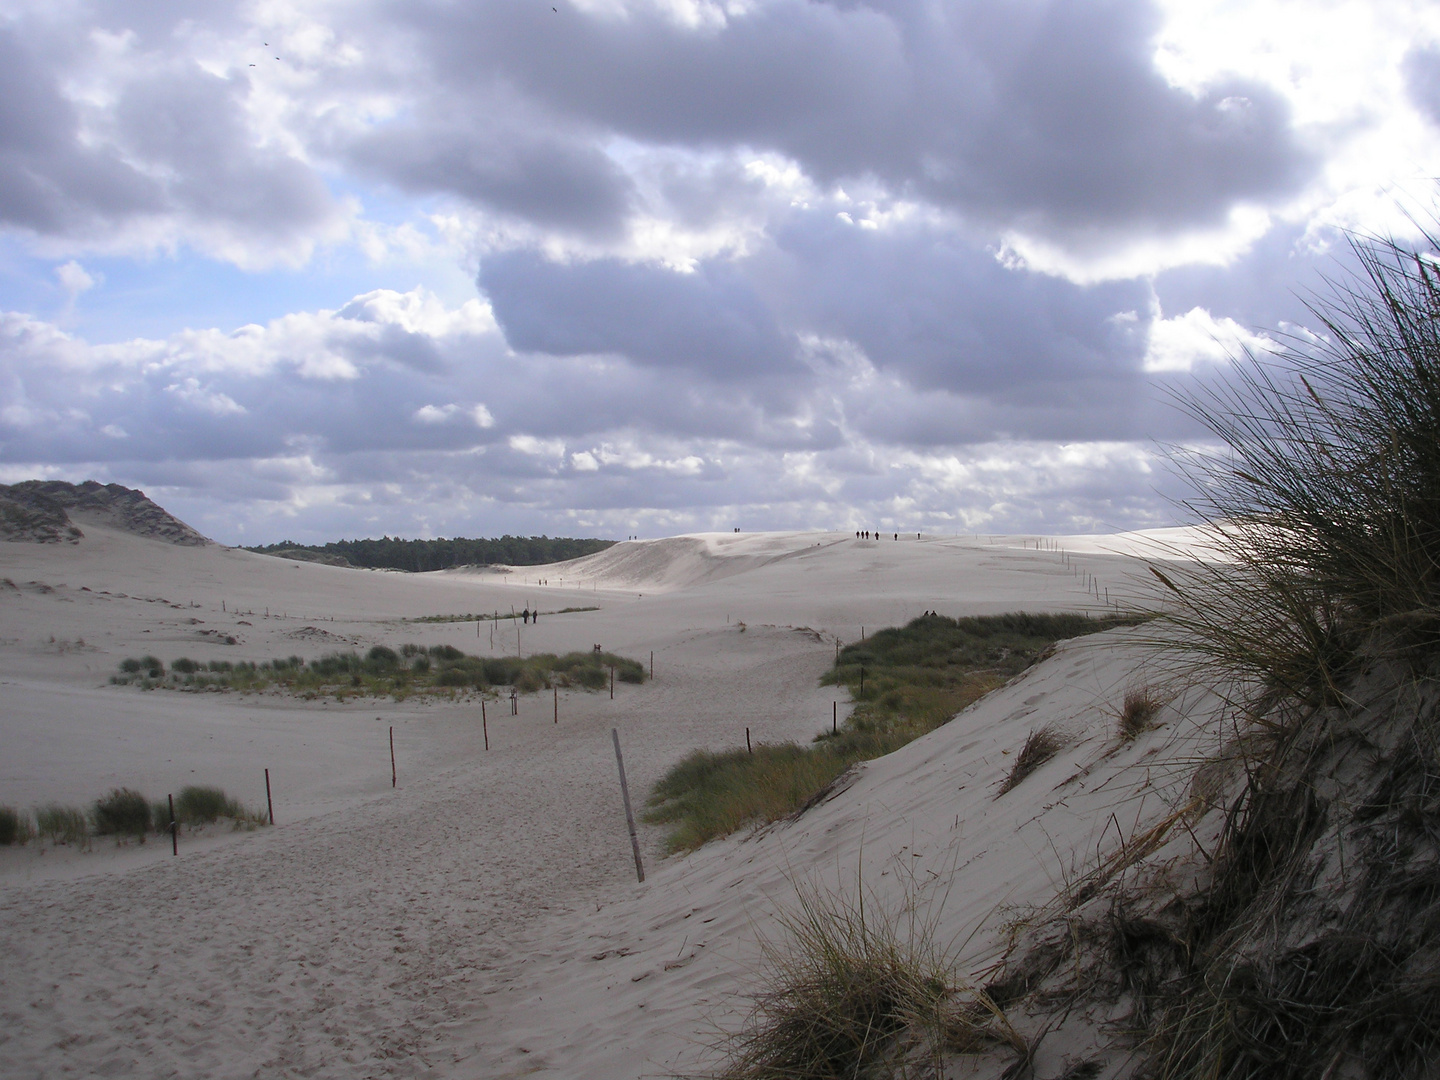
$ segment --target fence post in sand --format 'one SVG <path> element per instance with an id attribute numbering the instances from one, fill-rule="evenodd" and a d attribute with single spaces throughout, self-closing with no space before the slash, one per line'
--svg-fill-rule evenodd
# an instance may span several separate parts
<path id="1" fill-rule="evenodd" d="M 753 749 L 751 745 L 750 730 L 748 726 L 745 728 L 747 751 L 747 753 L 753 755 Z"/>
<path id="2" fill-rule="evenodd" d="M 397 786 L 397 777 L 394 746 L 393 725 L 389 729 L 390 754 L 392 767 L 392 789 Z"/>
<path id="3" fill-rule="evenodd" d="M 630 838 L 638 882 L 643 883 L 645 879 L 637 832 L 630 800 L 617 728 L 612 728 L 612 738 L 616 756 L 626 820 Z"/>
<path id="4" fill-rule="evenodd" d="M 169 814 L 170 818 L 169 829 L 172 839 L 172 855 L 178 856 L 178 830 L 175 816 L 173 794 L 167 795 L 169 806 Z"/>
<path id="5" fill-rule="evenodd" d="M 838 701 L 832 701 L 832 734 L 838 734 Z"/>
<path id="6" fill-rule="evenodd" d="M 486 703 L 482 696 L 482 735 L 484 739 L 484 749 L 488 752 L 488 724 L 486 714 Z"/>
<path id="7" fill-rule="evenodd" d="M 558 725 L 558 687 L 552 688 L 554 696 L 554 718 L 553 722 Z"/>
<path id="8" fill-rule="evenodd" d="M 610 699 L 614 700 L 614 683 L 615 677 L 613 663 L 610 667 Z"/>
<path id="9" fill-rule="evenodd" d="M 269 768 L 264 769 L 267 799 L 267 808 L 270 825 L 274 825 L 273 803 L 271 791 L 271 786 Z"/>

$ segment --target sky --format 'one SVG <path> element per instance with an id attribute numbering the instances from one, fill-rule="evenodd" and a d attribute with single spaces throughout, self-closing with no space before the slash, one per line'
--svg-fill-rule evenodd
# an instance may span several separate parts
<path id="1" fill-rule="evenodd" d="M 1436 209 L 1440 166 L 1440 4 L 1280 0 L 410 0 L 0 1 L 0 482 L 96 479 L 136 487 L 222 543 L 527 534 L 623 537 L 738 528 L 1061 534 L 1182 523 L 1185 486 L 1166 455 L 1206 439 L 1176 402 L 1233 372 L 1236 357 L 1305 338 L 1319 326 L 1306 304 L 1352 268 L 1349 236 L 1411 237 Z"/>

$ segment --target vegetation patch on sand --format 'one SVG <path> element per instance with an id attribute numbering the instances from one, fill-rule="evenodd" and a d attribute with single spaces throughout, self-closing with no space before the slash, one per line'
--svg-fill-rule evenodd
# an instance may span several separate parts
<path id="1" fill-rule="evenodd" d="M 169 800 L 151 802 L 141 793 L 128 787 L 119 787 L 98 798 L 86 809 L 54 803 L 36 807 L 29 813 L 0 805 L 0 846 L 23 844 L 37 838 L 55 845 L 68 845 L 88 850 L 92 837 L 113 835 L 119 843 L 130 839 L 144 844 L 147 835 L 168 832 L 172 822 Z M 268 823 L 266 815 L 245 806 L 218 787 L 189 785 L 174 796 L 174 821 L 177 826 L 197 827 L 225 820 L 236 829 L 253 829 Z"/>
<path id="2" fill-rule="evenodd" d="M 526 693 L 554 687 L 598 690 L 609 684 L 612 669 L 616 680 L 637 685 L 646 681 L 646 670 L 640 662 L 606 652 L 541 653 L 525 657 L 478 657 L 447 645 L 426 647 L 407 643 L 397 650 L 376 644 L 363 655 L 355 651 L 335 652 L 307 661 L 297 655 L 260 662 L 211 661 L 205 664 L 182 657 L 166 665 L 153 656 L 124 659 L 110 681 L 118 685 L 135 685 L 143 689 L 168 689 L 194 691 L 286 692 L 304 696 L 390 696 L 400 699 L 414 693 L 447 695 L 507 686 Z"/>
<path id="3" fill-rule="evenodd" d="M 507 612 L 489 612 L 462 614 L 445 614 L 412 618 L 404 621 L 421 624 L 432 623 L 449 623 L 512 620 L 522 618 L 522 613 L 513 611 Z M 578 607 L 567 607 L 553 611 L 543 611 L 537 613 L 547 616 L 551 615 L 597 611 L 602 609 L 598 606 L 582 606 Z"/>
<path id="4" fill-rule="evenodd" d="M 674 825 L 666 844 L 670 852 L 687 851 L 747 825 L 770 823 L 793 813 L 815 800 L 853 764 L 887 754 L 944 724 L 961 710 L 1040 659 L 1055 642 L 1143 621 L 1138 617 L 1092 618 L 1084 614 L 1014 614 L 956 619 L 937 615 L 921 616 L 903 627 L 883 629 L 862 642 L 846 646 L 820 683 L 846 687 L 857 705 L 839 730 L 821 733 L 810 748 L 790 743 L 761 745 L 719 752 L 696 751 L 679 762 L 652 788 L 643 817 L 647 822 Z"/>
<path id="5" fill-rule="evenodd" d="M 392 538 L 345 540 L 319 545 L 303 545 L 288 540 L 274 544 L 245 548 L 258 553 L 299 560 L 322 562 L 339 566 L 424 572 L 466 565 L 542 565 L 571 560 L 605 550 L 617 542 L 611 540 L 507 536 L 497 538 L 440 538 L 427 540 Z"/>

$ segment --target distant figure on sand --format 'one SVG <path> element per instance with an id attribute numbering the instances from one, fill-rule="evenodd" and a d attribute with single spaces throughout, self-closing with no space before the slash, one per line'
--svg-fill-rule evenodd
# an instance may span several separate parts
<path id="1" fill-rule="evenodd" d="M 528 624 L 530 620 L 530 613 L 528 607 L 522 611 L 522 619 L 525 624 Z"/>

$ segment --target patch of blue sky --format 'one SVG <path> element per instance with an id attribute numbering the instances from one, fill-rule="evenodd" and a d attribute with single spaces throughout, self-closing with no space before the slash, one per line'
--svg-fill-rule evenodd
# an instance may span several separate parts
<path id="1" fill-rule="evenodd" d="M 361 198 L 363 224 L 374 225 L 383 239 L 408 224 L 414 242 L 384 242 L 382 256 L 353 238 L 317 249 L 304 266 L 247 270 L 188 248 L 145 256 L 89 255 L 42 257 L 28 238 L 0 232 L 0 310 L 23 312 L 96 343 L 142 338 L 162 338 L 184 329 L 215 328 L 227 333 L 250 323 L 263 324 L 292 312 L 338 309 L 355 296 L 377 289 L 408 291 L 422 285 L 453 307 L 477 296 L 472 270 L 465 268 L 459 255 L 436 235 L 425 208 L 413 201 L 331 182 L 336 196 Z M 93 284 L 78 291 L 63 284 L 61 268 L 74 261 Z"/>

